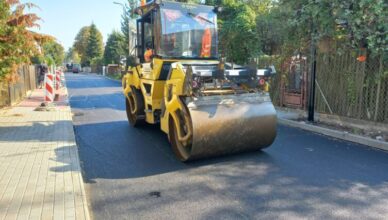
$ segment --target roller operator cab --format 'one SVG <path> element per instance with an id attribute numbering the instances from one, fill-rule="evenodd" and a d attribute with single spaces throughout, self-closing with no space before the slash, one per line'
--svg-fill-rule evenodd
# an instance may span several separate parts
<path id="1" fill-rule="evenodd" d="M 185 161 L 247 151 L 254 151 L 270 146 L 276 137 L 276 112 L 263 83 L 263 79 L 275 73 L 273 68 L 259 70 L 251 68 L 244 68 L 232 69 L 219 59 L 217 44 L 217 8 L 209 6 L 165 1 L 161 2 L 154 1 L 136 9 L 136 13 L 142 17 L 137 20 L 137 43 L 136 48 L 138 63 L 123 78 L 123 90 L 125 97 L 127 115 L 130 124 L 136 127 L 146 123 L 153 124 L 160 123 L 161 130 L 166 133 L 176 156 L 181 160 Z"/>

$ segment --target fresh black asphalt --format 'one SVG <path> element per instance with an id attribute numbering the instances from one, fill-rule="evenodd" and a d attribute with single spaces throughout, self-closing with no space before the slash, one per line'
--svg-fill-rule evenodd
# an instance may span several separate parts
<path id="1" fill-rule="evenodd" d="M 126 120 L 125 105 L 120 83 L 94 74 L 66 74 L 67 83 L 73 115 L 74 127 L 90 210 L 94 219 L 388 219 L 388 153 L 359 145 L 334 139 L 302 130 L 279 125 L 277 138 L 273 145 L 261 152 L 249 153 L 204 160 L 185 164 L 175 159 L 166 136 L 157 126 L 147 125 L 140 128 L 132 128 Z"/>

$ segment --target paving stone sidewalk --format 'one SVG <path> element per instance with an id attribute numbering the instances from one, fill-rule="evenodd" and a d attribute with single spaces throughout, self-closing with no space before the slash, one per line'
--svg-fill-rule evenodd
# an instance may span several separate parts
<path id="1" fill-rule="evenodd" d="M 10 108 L 0 109 L 0 219 L 89 219 L 89 215 L 81 172 L 77 148 L 73 131 L 71 110 L 66 101 L 67 89 L 61 89 L 58 106 L 47 111 L 34 111 L 43 100 L 43 90 L 35 90 L 30 97 L 17 106 Z"/>

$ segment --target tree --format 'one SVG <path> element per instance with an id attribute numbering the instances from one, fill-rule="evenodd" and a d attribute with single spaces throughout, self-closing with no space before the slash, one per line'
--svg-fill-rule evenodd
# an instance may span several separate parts
<path id="1" fill-rule="evenodd" d="M 119 64 L 122 56 L 126 55 L 126 50 L 125 37 L 120 33 L 116 31 L 113 31 L 109 36 L 105 47 L 104 54 L 104 61 L 106 65 L 109 64 Z"/>
<path id="2" fill-rule="evenodd" d="M 89 66 L 93 58 L 101 58 L 103 54 L 103 40 L 102 35 L 93 22 L 90 28 L 88 42 L 86 49 L 86 55 L 84 58 L 83 63 L 85 60 L 85 64 Z"/>
<path id="3" fill-rule="evenodd" d="M 346 1 L 318 0 L 281 0 L 278 7 L 283 10 L 287 16 L 289 22 L 282 25 L 290 26 L 288 36 L 296 42 L 308 42 L 311 34 L 314 35 L 315 40 L 319 41 L 323 39 L 329 39 L 332 41 L 340 42 L 339 46 L 343 47 L 358 48 L 366 48 L 371 52 L 375 54 L 388 50 L 387 46 L 388 42 L 388 18 L 387 3 L 382 0 L 350 0 Z M 311 32 L 311 25 L 314 25 L 314 33 Z"/>
<path id="4" fill-rule="evenodd" d="M 125 7 L 123 10 L 121 25 L 121 30 L 123 34 L 126 46 L 127 45 L 129 45 L 130 26 L 131 17 L 133 13 L 131 11 L 128 7 Z M 130 55 L 129 54 L 129 50 L 126 50 L 126 56 Z"/>
<path id="5" fill-rule="evenodd" d="M 134 64 L 134 62 L 132 62 L 135 58 L 130 56 L 130 52 L 128 47 L 130 44 L 130 36 L 132 36 L 131 31 L 134 31 L 130 29 L 135 29 L 136 19 L 139 16 L 134 13 L 134 9 L 139 6 L 139 1 L 137 0 L 128 0 L 123 9 L 123 11 L 121 23 L 121 30 L 125 40 L 125 46 L 126 44 L 125 52 L 127 61 L 126 65 L 127 67 Z"/>
<path id="6" fill-rule="evenodd" d="M 363 47 L 367 48 L 373 54 L 380 54 L 388 52 L 388 11 L 387 9 L 388 5 L 387 1 L 381 0 L 353 0 L 351 1 L 339 1 L 334 4 L 333 13 L 336 15 L 335 18 L 343 23 L 342 30 L 337 28 L 336 30 L 337 36 L 345 33 L 350 39 L 350 45 L 357 48 Z"/>
<path id="7" fill-rule="evenodd" d="M 73 51 L 72 56 L 72 63 L 80 64 L 81 63 L 81 59 L 77 52 L 75 51 Z"/>
<path id="8" fill-rule="evenodd" d="M 63 63 L 65 54 L 64 55 L 64 50 L 63 46 L 54 40 L 47 42 L 44 44 L 43 45 L 43 53 L 46 58 L 50 57 L 56 65 L 60 65 Z"/>
<path id="9" fill-rule="evenodd" d="M 256 34 L 256 13 L 251 6 L 240 1 L 229 0 L 227 1 L 221 1 L 223 9 L 219 16 L 219 25 L 220 45 L 222 53 L 228 60 L 236 63 L 243 64 L 247 63 L 249 59 L 258 55 L 260 51 Z"/>
<path id="10" fill-rule="evenodd" d="M 131 22 L 135 22 L 134 21 L 137 17 L 138 16 L 134 13 L 134 9 L 139 6 L 138 3 L 140 3 L 136 0 L 128 0 L 127 4 L 124 5 L 123 10 L 122 18 L 121 23 L 121 30 L 125 38 L 127 45 L 129 44 L 129 29 Z"/>
<path id="11" fill-rule="evenodd" d="M 90 26 L 86 26 L 82 28 L 81 28 L 76 37 L 73 46 L 73 50 L 78 53 L 78 54 L 81 59 L 82 64 L 85 65 L 87 57 L 86 52 L 88 44 L 88 40 L 90 35 Z"/>
<path id="12" fill-rule="evenodd" d="M 91 67 L 93 72 L 97 72 L 99 67 L 102 67 L 104 64 L 103 57 L 95 57 L 97 58 L 93 58 L 91 61 L 90 67 Z"/>
<path id="13" fill-rule="evenodd" d="M 74 48 L 70 47 L 66 53 L 66 55 L 65 62 L 68 63 L 74 63 L 79 64 L 81 63 L 81 59 L 78 53 Z"/>
<path id="14" fill-rule="evenodd" d="M 0 3 L 0 80 L 16 81 L 17 75 L 17 69 L 20 64 L 29 63 L 31 58 L 39 52 L 37 49 L 36 44 L 37 40 L 41 38 L 39 34 L 29 31 L 28 28 L 39 26 L 37 23 L 40 19 L 35 13 L 25 13 L 25 9 L 28 8 L 34 7 L 34 5 L 30 3 L 23 4 L 16 0 L 2 0 Z"/>
<path id="15" fill-rule="evenodd" d="M 284 45 L 284 40 L 290 40 L 288 35 L 292 32 L 286 24 L 285 26 L 285 21 L 287 20 L 287 16 L 283 16 L 282 12 L 276 4 L 273 4 L 270 11 L 265 11 L 262 13 L 257 15 L 256 20 L 256 34 L 261 53 L 264 55 L 275 55 L 281 53 Z"/>

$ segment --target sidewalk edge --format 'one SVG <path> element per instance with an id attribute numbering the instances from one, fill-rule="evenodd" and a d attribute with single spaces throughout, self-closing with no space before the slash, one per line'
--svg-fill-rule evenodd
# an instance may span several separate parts
<path id="1" fill-rule="evenodd" d="M 278 122 L 281 124 L 289 126 L 296 127 L 301 129 L 310 131 L 321 134 L 339 139 L 356 143 L 368 146 L 382 150 L 387 151 L 388 151 L 388 142 L 386 142 L 375 140 L 370 138 L 364 137 L 346 132 L 334 130 L 317 126 L 298 122 L 296 121 L 286 119 L 278 118 Z"/>
<path id="2" fill-rule="evenodd" d="M 88 202 L 86 195 L 85 185 L 83 180 L 84 180 L 82 169 L 81 167 L 79 154 L 77 149 L 76 154 L 79 163 L 78 165 L 80 168 L 81 181 L 80 181 L 82 193 L 82 198 L 84 206 L 85 215 L 86 219 L 90 220 L 91 218 Z M 65 80 L 64 87 L 66 96 L 66 100 L 69 109 L 68 114 L 70 114 L 71 121 L 73 128 L 72 130 L 74 142 L 78 150 L 78 146 L 77 144 L 75 135 L 74 130 L 73 118 L 71 114 L 72 114 L 72 110 L 70 105 L 68 89 L 67 88 L 66 82 Z"/>

